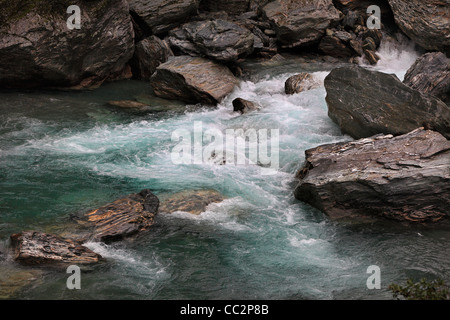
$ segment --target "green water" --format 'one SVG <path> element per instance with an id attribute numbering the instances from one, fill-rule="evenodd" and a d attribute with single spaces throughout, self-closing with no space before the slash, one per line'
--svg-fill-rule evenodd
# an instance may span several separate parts
<path id="1" fill-rule="evenodd" d="M 98 207 L 125 195 L 148 187 L 157 195 L 192 189 L 216 189 L 227 198 L 223 203 L 210 205 L 200 217 L 182 213 L 159 215 L 153 228 L 132 240 L 112 244 L 88 243 L 88 247 L 104 256 L 106 261 L 82 271 L 81 290 L 66 289 L 66 270 L 39 269 L 37 277 L 12 296 L 19 299 L 393 299 L 387 285 L 393 282 L 402 282 L 411 276 L 450 279 L 450 232 L 443 228 L 403 225 L 387 221 L 340 223 L 332 221 L 322 213 L 294 199 L 295 173 L 303 163 L 305 150 L 322 144 L 349 140 L 328 117 L 323 84 L 317 89 L 287 97 L 283 92 L 286 77 L 306 69 L 301 65 L 292 63 L 277 66 L 254 66 L 250 77 L 217 107 L 193 106 L 153 98 L 148 83 L 129 81 L 103 85 L 100 89 L 87 92 L 36 91 L 0 93 L 0 251 L 7 251 L 10 234 L 24 230 L 60 231 L 70 225 L 70 216 Z M 198 120 L 205 128 L 228 129 L 280 129 L 280 167 L 275 175 L 262 175 L 259 166 L 216 165 L 208 162 L 196 165 L 175 165 L 171 160 L 171 151 L 176 144 L 171 139 L 172 132 L 181 128 L 191 131 Z M 237 97 L 253 100 L 263 106 L 260 111 L 241 116 L 232 112 L 232 100 Z M 107 105 L 108 100 L 136 99 L 152 104 L 146 111 L 125 110 Z M 369 290 L 366 285 L 367 267 L 377 265 L 381 270 L 381 290 Z M 0 269 L 29 270 L 18 266 L 7 255 L 0 262 Z M 322 81 L 329 71 L 329 65 L 308 71 Z"/>

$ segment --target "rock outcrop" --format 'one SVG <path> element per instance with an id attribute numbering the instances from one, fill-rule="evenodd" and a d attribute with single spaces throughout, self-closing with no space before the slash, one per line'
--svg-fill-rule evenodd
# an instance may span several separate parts
<path id="1" fill-rule="evenodd" d="M 406 73 L 403 83 L 414 89 L 423 93 L 432 95 L 440 99 L 448 104 L 450 103 L 450 60 L 444 53 L 438 52 L 430 52 L 419 57 Z"/>
<path id="2" fill-rule="evenodd" d="M 184 101 L 188 103 L 203 103 L 215 105 L 233 90 L 238 81 L 227 67 L 204 58 L 198 57 L 180 56 L 170 57 L 166 63 L 160 65 L 151 79 L 151 84 L 156 95 L 161 98 Z"/>
<path id="3" fill-rule="evenodd" d="M 450 197 L 450 141 L 437 132 L 419 128 L 407 134 L 395 137 L 381 135 L 350 142 L 325 145 L 306 151 L 306 159 L 304 167 L 296 175 L 301 180 L 295 191 L 295 197 L 312 205 L 334 218 L 361 216 L 380 216 L 401 221 L 434 222 L 449 217 Z"/>
<path id="4" fill-rule="evenodd" d="M 324 83 L 327 92 L 326 101 L 328 105 L 328 114 L 333 121 L 338 124 L 344 134 L 348 134 L 356 139 L 368 137 L 380 133 L 398 135 L 404 134 L 422 126 L 426 126 L 439 132 L 447 138 L 450 138 L 450 108 L 439 99 L 421 93 L 405 85 L 394 75 L 373 71 L 357 66 L 351 66 L 333 69 L 325 79 Z"/>

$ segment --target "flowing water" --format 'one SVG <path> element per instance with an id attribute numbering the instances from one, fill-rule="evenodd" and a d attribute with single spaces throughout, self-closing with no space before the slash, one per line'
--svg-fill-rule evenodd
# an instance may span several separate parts
<path id="1" fill-rule="evenodd" d="M 7 251 L 9 235 L 24 230 L 61 231 L 70 220 L 70 216 L 103 205 L 127 194 L 149 188 L 157 195 L 192 189 L 215 189 L 227 197 L 225 201 L 210 205 L 204 213 L 198 216 L 180 212 L 158 216 L 153 227 L 133 240 L 109 244 L 91 242 L 86 245 L 106 258 L 105 262 L 82 271 L 81 290 L 67 290 L 65 270 L 41 270 L 32 282 L 15 292 L 14 298 L 28 299 L 392 299 L 388 284 L 402 282 L 411 276 L 450 279 L 449 232 L 442 228 L 404 225 L 387 221 L 342 223 L 332 221 L 320 212 L 294 198 L 295 174 L 303 163 L 305 150 L 323 144 L 349 140 L 328 117 L 323 80 L 334 65 L 307 65 L 293 59 L 280 63 L 249 64 L 250 76 L 216 108 L 165 101 L 152 97 L 148 83 L 129 81 L 107 84 L 96 90 L 84 92 L 42 91 L 2 92 L 0 104 L 0 251 Z M 201 123 L 204 129 L 278 129 L 280 134 L 279 147 L 279 168 L 275 174 L 263 175 L 257 165 L 217 165 L 212 162 L 177 165 L 171 161 L 171 152 L 176 144 L 171 138 L 176 129 L 194 131 L 194 122 Z M 401 78 L 418 55 L 412 47 L 384 45 L 379 53 L 382 58 L 376 69 L 396 74 Z M 284 82 L 289 76 L 302 71 L 311 72 L 321 83 L 319 88 L 291 96 L 284 95 Z M 108 100 L 132 99 L 137 98 L 152 105 L 147 111 L 124 110 L 106 105 Z M 231 102 L 236 96 L 259 103 L 261 110 L 244 115 L 233 114 Z M 381 290 L 369 290 L 366 285 L 370 265 L 379 265 L 381 272 Z M 26 271 L 30 268 L 16 266 L 7 255 L 0 263 L 0 269 Z"/>

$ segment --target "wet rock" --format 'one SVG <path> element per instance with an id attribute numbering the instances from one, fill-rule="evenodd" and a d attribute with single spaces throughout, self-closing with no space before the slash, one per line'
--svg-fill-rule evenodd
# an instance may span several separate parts
<path id="1" fill-rule="evenodd" d="M 240 98 L 237 98 L 232 101 L 233 106 L 233 111 L 235 112 L 239 112 L 242 114 L 257 110 L 259 107 L 254 103 L 250 101 Z"/>
<path id="2" fill-rule="evenodd" d="M 369 63 L 373 65 L 377 64 L 380 59 L 380 58 L 374 51 L 370 50 L 364 50 L 364 54 L 366 58 L 369 62 Z"/>
<path id="3" fill-rule="evenodd" d="M 14 252 L 14 260 L 19 263 L 25 265 L 50 265 L 79 264 L 89 264 L 99 262 L 103 257 L 75 241 L 51 234 L 33 231 L 27 231 L 11 235 L 11 242 Z"/>
<path id="4" fill-rule="evenodd" d="M 388 0 L 394 14 L 395 20 L 400 29 L 410 38 L 426 50 L 437 50 L 446 53 L 450 52 L 450 33 L 448 32 L 449 26 L 449 5 L 448 1 L 434 0 Z"/>
<path id="5" fill-rule="evenodd" d="M 108 101 L 108 104 L 112 106 L 128 109 L 143 109 L 148 107 L 148 105 L 144 103 L 132 100 L 119 100 L 115 101 Z"/>
<path id="6" fill-rule="evenodd" d="M 409 69 L 406 74 L 403 82 L 410 87 L 423 93 L 432 95 L 440 99 L 448 104 L 450 103 L 450 60 L 444 53 L 438 52 L 434 52 L 430 53 L 427 53 L 418 58 L 414 64 Z"/>
<path id="7" fill-rule="evenodd" d="M 131 61 L 131 65 L 133 72 L 134 77 L 140 80 L 149 80 L 160 64 L 166 62 L 169 56 L 173 55 L 172 51 L 166 42 L 162 40 L 155 36 L 151 36 L 142 40 L 136 44 L 134 53 L 133 57 Z"/>
<path id="8" fill-rule="evenodd" d="M 134 235 L 151 227 L 154 222 L 154 218 L 158 211 L 159 203 L 159 199 L 149 190 L 145 189 L 138 193 L 131 194 L 125 197 L 87 213 L 77 221 L 79 224 L 91 230 L 91 238 L 96 241 L 109 242 L 120 240 Z"/>
<path id="9" fill-rule="evenodd" d="M 68 5 L 64 5 L 61 1 L 29 1 L 27 5 L 16 5 L 11 1 L 1 0 L 0 5 L 5 19 L 0 19 L 0 86 L 15 87 L 43 87 L 47 86 L 82 88 L 89 87 L 96 87 L 111 77 L 116 79 L 123 75 L 128 62 L 133 55 L 134 45 L 134 33 L 128 9 L 128 4 L 126 0 L 107 0 L 100 2 L 74 0 L 69 4 L 81 6 L 81 28 L 72 30 L 67 27 L 68 16 L 66 12 Z"/>
<path id="10" fill-rule="evenodd" d="M 295 75 L 288 78 L 285 83 L 285 93 L 290 95 L 294 94 L 313 89 L 314 88 L 318 87 L 318 83 L 315 80 L 313 76 L 307 73 L 302 73 Z"/>
<path id="11" fill-rule="evenodd" d="M 223 195 L 218 192 L 214 190 L 187 190 L 175 194 L 162 199 L 161 205 L 159 211 L 161 213 L 172 213 L 180 211 L 198 215 L 206 211 L 207 206 L 212 203 L 216 203 L 221 202 L 225 199 Z"/>
<path id="12" fill-rule="evenodd" d="M 192 16 L 196 14 L 198 9 L 198 0 L 150 0 L 152 1 L 144 0 L 128 0 L 129 2 L 130 10 L 138 16 L 155 35 L 163 34 L 185 22 Z"/>
<path id="13" fill-rule="evenodd" d="M 423 222 L 434 222 L 449 218 L 450 196 L 450 141 L 437 132 L 419 128 L 407 134 L 395 137 L 381 135 L 350 142 L 325 145 L 306 151 L 306 163 L 296 176 L 301 180 L 295 190 L 295 197 L 310 204 L 334 218 L 351 217 L 378 216 L 402 221 Z"/>
<path id="14" fill-rule="evenodd" d="M 327 93 L 326 100 L 328 107 L 328 114 L 333 121 L 338 124 L 344 134 L 348 134 L 356 139 L 368 137 L 380 133 L 398 135 L 405 134 L 421 126 L 426 122 L 432 128 L 450 139 L 450 108 L 440 100 L 423 94 L 405 85 L 394 75 L 368 70 L 358 66 L 350 66 L 333 69 L 324 81 Z"/>
<path id="15" fill-rule="evenodd" d="M 26 289 L 30 285 L 35 283 L 41 279 L 43 275 L 42 270 L 25 270 L 12 266 L 4 264 L 0 264 L 0 299 L 14 299 L 21 292 Z"/>
<path id="16" fill-rule="evenodd" d="M 324 36 L 321 40 L 319 46 L 319 51 L 327 55 L 339 58 L 345 58 L 352 57 L 355 53 L 350 46 L 348 46 L 342 41 L 334 35 L 332 36 Z"/>
<path id="17" fill-rule="evenodd" d="M 184 101 L 188 103 L 196 103 L 200 102 L 215 105 L 233 90 L 238 81 L 227 67 L 207 59 L 199 57 L 181 56 L 171 57 L 166 63 L 160 65 L 151 79 L 151 84 L 156 95 L 162 98 Z"/>
<path id="18" fill-rule="evenodd" d="M 218 20 L 200 21 L 196 21 L 184 24 L 178 29 L 171 32 L 169 39 L 171 46 L 186 54 L 195 55 L 199 55 L 220 61 L 236 61 L 240 58 L 247 56 L 253 52 L 254 36 L 251 31 L 238 25 L 238 24 L 228 21 L 217 19 Z"/>
<path id="19" fill-rule="evenodd" d="M 277 0 L 269 3 L 262 9 L 264 18 L 272 24 L 277 35 L 277 38 L 282 47 L 292 47 L 317 43 L 325 33 L 325 30 L 332 24 L 338 21 L 340 17 L 338 10 L 334 7 L 332 0 L 320 0 L 316 1 L 302 0 L 295 1 L 285 0 Z"/>

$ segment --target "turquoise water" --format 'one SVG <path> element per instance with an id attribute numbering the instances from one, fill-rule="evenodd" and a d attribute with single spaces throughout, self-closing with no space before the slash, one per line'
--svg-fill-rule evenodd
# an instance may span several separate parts
<path id="1" fill-rule="evenodd" d="M 70 225 L 70 216 L 102 205 L 128 194 L 149 188 L 158 195 L 191 189 L 215 189 L 228 198 L 221 203 L 212 204 L 198 217 L 183 212 L 158 216 L 152 229 L 131 240 L 112 244 L 88 243 L 88 247 L 105 257 L 107 261 L 82 271 L 81 290 L 67 290 L 65 270 L 41 270 L 37 279 L 16 293 L 15 298 L 28 299 L 392 299 L 388 286 L 391 282 L 403 282 L 409 277 L 450 278 L 449 232 L 443 228 L 403 225 L 387 221 L 357 222 L 334 222 L 320 212 L 294 199 L 295 173 L 303 163 L 305 150 L 322 144 L 349 140 L 328 117 L 323 82 L 331 67 L 324 65 L 308 68 L 321 84 L 317 89 L 291 96 L 284 95 L 284 82 L 289 76 L 304 70 L 305 66 L 294 61 L 280 65 L 250 65 L 251 75 L 216 108 L 199 105 L 189 106 L 153 98 L 148 83 L 130 81 L 108 84 L 89 92 L 36 91 L 24 92 L 2 92 L 0 104 L 0 251 L 6 251 L 10 234 L 24 230 L 59 231 Z M 223 132 L 227 129 L 280 129 L 280 166 L 275 175 L 262 175 L 258 165 L 216 165 L 212 160 L 194 165 L 174 165 L 170 154 L 176 143 L 170 137 L 179 128 L 191 131 L 199 120 L 205 128 L 214 128 Z M 108 100 L 133 99 L 137 98 L 151 103 L 148 111 L 132 111 L 109 106 Z M 232 112 L 232 100 L 238 96 L 261 104 L 261 111 L 242 115 Z M 366 285 L 367 267 L 377 265 L 381 270 L 381 290 L 369 290 Z M 0 262 L 0 268 L 19 267 L 8 257 Z M 393 72 L 404 73 L 404 67 L 400 66 Z"/>

